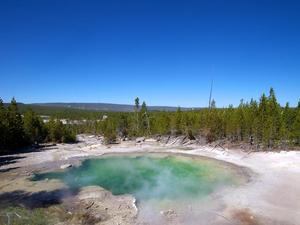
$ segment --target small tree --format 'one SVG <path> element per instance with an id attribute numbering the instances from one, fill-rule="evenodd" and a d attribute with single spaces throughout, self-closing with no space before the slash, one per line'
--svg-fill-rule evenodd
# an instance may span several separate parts
<path id="1" fill-rule="evenodd" d="M 120 117 L 118 129 L 120 133 L 121 137 L 127 137 L 129 132 L 129 122 L 127 116 L 123 114 L 121 114 Z"/>
<path id="2" fill-rule="evenodd" d="M 45 137 L 45 129 L 40 117 L 36 115 L 36 113 L 31 110 L 33 109 L 30 109 L 25 112 L 23 120 L 24 122 L 24 128 L 25 136 L 27 141 L 32 144 L 35 143 L 37 144 L 42 141 Z"/>
<path id="3" fill-rule="evenodd" d="M 19 112 L 16 100 L 13 98 L 8 108 L 7 118 L 8 122 L 8 135 L 7 133 L 8 139 L 8 148 L 10 149 L 14 149 L 23 146 L 25 142 L 24 139 L 23 123 L 21 115 Z"/>
<path id="4" fill-rule="evenodd" d="M 210 108 L 215 109 L 216 107 L 216 102 L 213 98 L 211 102 Z"/>
<path id="5" fill-rule="evenodd" d="M 296 145 L 300 145 L 300 107 L 297 108 L 297 113 L 293 124 L 292 127 L 292 138 L 293 140 Z"/>
<path id="6" fill-rule="evenodd" d="M 106 144 L 110 144 L 115 142 L 117 138 L 116 129 L 115 125 L 112 120 L 112 119 L 109 118 L 107 119 L 102 123 L 104 123 L 103 126 L 103 132 L 104 140 Z"/>
<path id="7" fill-rule="evenodd" d="M 8 129 L 7 112 L 6 108 L 5 108 L 2 100 L 0 97 L 0 153 L 3 153 L 5 149 L 6 151 L 7 145 L 7 141 Z"/>
<path id="8" fill-rule="evenodd" d="M 148 113 L 147 107 L 145 101 L 143 101 L 140 112 L 141 124 L 140 126 L 141 132 L 144 136 L 145 134 L 148 135 L 150 134 L 150 125 Z"/>
<path id="9" fill-rule="evenodd" d="M 175 114 L 174 129 L 175 127 L 175 134 L 178 135 L 182 134 L 183 131 L 182 126 L 182 112 L 180 107 L 178 107 Z"/>
<path id="10" fill-rule="evenodd" d="M 51 117 L 49 121 L 46 125 L 48 135 L 47 138 L 50 141 L 54 142 L 71 143 L 76 141 L 76 136 L 74 132 L 68 127 L 65 125 L 58 119 Z"/>
<path id="11" fill-rule="evenodd" d="M 140 104 L 139 106 L 140 102 L 139 104 L 139 99 L 138 96 L 135 100 L 134 113 L 135 111 L 135 131 L 137 136 L 139 133 L 139 112 Z"/>

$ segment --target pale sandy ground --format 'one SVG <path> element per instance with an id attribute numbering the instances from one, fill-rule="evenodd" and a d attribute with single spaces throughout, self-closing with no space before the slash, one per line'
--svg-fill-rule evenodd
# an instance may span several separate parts
<path id="1" fill-rule="evenodd" d="M 237 187 L 221 190 L 199 204 L 197 208 L 188 210 L 192 213 L 179 214 L 180 212 L 169 211 L 160 212 L 159 215 L 145 214 L 147 206 L 141 205 L 138 218 L 134 223 L 145 224 L 244 224 L 262 224 L 295 225 L 300 224 L 300 152 L 295 151 L 265 152 L 255 152 L 248 154 L 239 150 L 232 150 L 193 145 L 189 146 L 179 146 L 162 144 L 150 139 L 140 145 L 130 141 L 108 147 L 101 144 L 100 139 L 94 136 L 80 135 L 79 138 L 80 142 L 75 144 L 61 144 L 43 149 L 42 151 L 21 154 L 17 155 L 24 158 L 17 159 L 0 167 L 0 194 L 23 189 L 34 192 L 46 187 L 33 184 L 27 179 L 30 175 L 32 171 L 42 171 L 59 168 L 63 164 L 69 162 L 74 163 L 83 158 L 100 156 L 106 153 L 151 152 L 157 152 L 180 153 L 191 155 L 208 157 L 231 163 L 242 167 L 247 168 L 251 171 L 251 179 L 247 183 Z M 47 190 L 65 187 L 64 185 L 56 181 L 47 182 Z M 119 220 L 120 224 L 129 224 L 134 222 L 123 223 Z M 160 220 L 161 217 L 166 217 L 164 221 Z M 111 224 L 119 224 L 112 220 Z"/>

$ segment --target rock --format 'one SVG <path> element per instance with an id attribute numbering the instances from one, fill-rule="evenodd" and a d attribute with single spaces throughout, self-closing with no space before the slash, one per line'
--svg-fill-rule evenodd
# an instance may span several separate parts
<path id="1" fill-rule="evenodd" d="M 102 225 L 109 225 L 116 224 L 129 225 L 136 224 L 135 219 L 136 221 L 138 211 L 135 204 L 135 198 L 129 195 L 125 195 L 115 196 L 110 192 L 98 186 L 90 186 L 86 187 L 83 187 L 76 196 L 80 205 L 76 208 L 83 209 L 83 213 L 87 214 L 89 221 L 85 220 L 86 224 L 96 224 L 91 222 L 97 222 L 97 225 L 100 220 Z"/>
<path id="2" fill-rule="evenodd" d="M 72 167 L 72 165 L 70 164 L 63 164 L 65 165 L 61 165 L 60 168 L 60 169 L 64 169 Z"/>
<path id="3" fill-rule="evenodd" d="M 162 138 L 161 135 L 159 135 L 156 137 L 156 141 L 159 142 L 160 142 Z"/>
<path id="4" fill-rule="evenodd" d="M 166 211 L 160 211 L 160 214 L 165 215 L 163 216 L 169 217 L 176 216 L 176 212 L 172 209 L 170 209 Z"/>
<path id="5" fill-rule="evenodd" d="M 145 139 L 145 142 L 149 142 L 152 143 L 157 142 L 157 140 L 153 138 L 152 138 Z"/>
<path id="6" fill-rule="evenodd" d="M 83 188 L 82 188 L 78 196 L 78 197 L 80 200 L 87 199 L 98 199 L 99 201 L 103 201 L 105 198 L 109 196 L 109 192 L 105 191 L 106 190 L 102 188 L 97 186 L 91 186 Z"/>
<path id="7" fill-rule="evenodd" d="M 145 137 L 138 137 L 140 138 L 136 138 L 136 143 L 140 143 L 145 141 Z"/>

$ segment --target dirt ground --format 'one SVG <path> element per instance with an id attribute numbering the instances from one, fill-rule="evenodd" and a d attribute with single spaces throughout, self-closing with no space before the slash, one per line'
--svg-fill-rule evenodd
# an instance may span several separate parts
<path id="1" fill-rule="evenodd" d="M 107 146 L 103 145 L 100 137 L 84 135 L 78 135 L 79 142 L 75 144 L 63 144 L 51 145 L 34 151 L 12 155 L 0 156 L 0 209 L 3 213 L 7 205 L 19 205 L 28 209 L 42 208 L 49 211 L 54 209 L 55 213 L 61 218 L 59 224 L 214 224 L 277 225 L 298 225 L 300 220 L 300 152 L 294 151 L 260 152 L 253 152 L 249 154 L 238 149 L 234 150 L 195 144 L 184 145 L 173 142 L 166 144 L 149 138 L 139 144 L 134 141 L 125 141 L 115 145 Z M 33 173 L 57 170 L 61 170 L 62 165 L 70 164 L 76 166 L 83 159 L 88 158 L 99 157 L 104 154 L 111 153 L 118 154 L 132 152 L 144 153 L 149 152 L 163 152 L 169 154 L 184 154 L 190 156 L 204 156 L 234 165 L 239 168 L 241 173 L 248 171 L 249 179 L 245 184 L 235 187 L 223 189 L 211 195 L 206 201 L 200 202 L 197 209 L 188 209 L 183 215 L 173 209 L 144 216 L 148 206 L 136 204 L 134 197 L 129 195 L 115 196 L 100 187 L 86 187 L 75 193 L 71 192 L 66 185 L 57 180 L 47 180 L 35 182 L 29 180 Z"/>

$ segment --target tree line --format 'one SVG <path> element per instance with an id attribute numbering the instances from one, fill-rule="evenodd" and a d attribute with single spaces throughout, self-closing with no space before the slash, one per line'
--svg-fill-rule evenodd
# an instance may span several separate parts
<path id="1" fill-rule="evenodd" d="M 76 132 L 84 132 L 104 135 L 108 142 L 112 142 L 118 137 L 131 137 L 157 135 L 185 135 L 191 139 L 197 136 L 201 136 L 206 138 L 207 142 L 212 142 L 218 140 L 224 140 L 235 143 L 242 142 L 261 148 L 270 148 L 300 146 L 300 100 L 297 107 L 290 107 L 288 102 L 283 108 L 278 102 L 273 88 L 271 88 L 268 95 L 263 94 L 258 101 L 251 99 L 249 102 L 241 101 L 238 107 L 229 106 L 224 108 L 217 108 L 215 100 L 212 100 L 211 108 L 205 108 L 196 110 L 182 111 L 179 106 L 176 112 L 158 111 L 153 111 L 149 112 L 144 101 L 141 106 L 139 98 L 135 98 L 134 112 L 122 113 L 106 113 L 107 117 L 105 120 L 90 119 L 87 123 L 81 125 L 77 125 Z"/>
<path id="2" fill-rule="evenodd" d="M 46 125 L 42 120 L 40 116 L 36 114 L 33 110 L 29 109 L 25 112 L 21 114 L 18 108 L 18 105 L 15 99 L 13 98 L 7 108 L 4 105 L 2 99 L 0 99 L 0 153 L 5 153 L 10 152 L 16 149 L 30 145 L 37 145 L 42 142 L 72 142 L 76 140 L 75 134 L 71 128 L 63 125 L 61 121 L 52 117 Z"/>
<path id="3" fill-rule="evenodd" d="M 133 112 L 110 112 L 106 113 L 100 112 L 80 112 L 80 116 L 81 120 L 85 119 L 83 123 L 64 125 L 56 118 L 52 117 L 48 123 L 44 124 L 38 115 L 31 110 L 24 112 L 22 117 L 18 112 L 16 103 L 14 99 L 9 106 L 5 109 L 2 103 L 0 116 L 1 122 L 0 129 L 8 129 L 4 136 L 1 131 L 1 147 L 3 147 L 3 143 L 11 148 L 13 148 L 22 143 L 20 140 L 31 143 L 38 141 L 55 141 L 66 142 L 74 139 L 75 134 L 84 133 L 89 133 L 103 135 L 106 143 L 110 143 L 114 142 L 119 138 L 123 139 L 141 136 L 166 135 L 184 135 L 191 139 L 193 139 L 198 136 L 204 137 L 209 143 L 218 140 L 223 140 L 235 143 L 243 142 L 261 148 L 272 148 L 300 146 L 300 100 L 297 107 L 290 107 L 288 103 L 282 107 L 278 102 L 274 90 L 271 88 L 268 95 L 263 94 L 258 101 L 251 99 L 249 102 L 241 101 L 238 107 L 229 106 L 224 108 L 217 108 L 214 99 L 210 108 L 206 108 L 194 110 L 184 111 L 179 107 L 176 112 L 160 111 L 148 111 L 145 101 L 140 104 L 140 99 L 136 97 Z M 71 120 L 78 117 L 75 110 L 74 112 L 60 113 L 60 117 Z M 7 141 L 2 142 L 3 137 Z"/>

